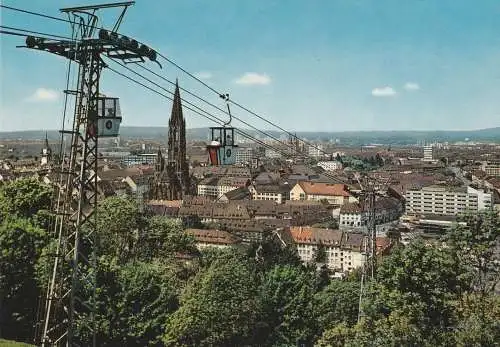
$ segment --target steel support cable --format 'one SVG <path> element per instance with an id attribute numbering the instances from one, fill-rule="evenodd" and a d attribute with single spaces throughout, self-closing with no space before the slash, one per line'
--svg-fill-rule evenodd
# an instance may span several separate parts
<path id="1" fill-rule="evenodd" d="M 299 154 L 301 154 L 298 150 L 289 145 L 278 138 L 252 125 L 238 117 L 229 113 L 229 112 L 194 93 L 184 88 L 178 87 L 183 91 L 194 97 L 198 100 L 203 102 L 210 106 L 227 115 L 239 121 L 243 124 L 258 132 L 293 150 Z M 175 83 L 144 66 L 138 64 L 138 66 L 159 78 L 175 86 Z M 113 59 L 115 62 L 135 74 L 144 78 L 145 77 L 136 72 L 124 64 L 119 62 L 115 59 Z M 154 83 L 150 79 L 149 82 Z"/>
<path id="2" fill-rule="evenodd" d="M 324 154 L 328 154 L 323 150 L 316 146 L 302 139 L 297 138 L 295 135 L 287 131 L 281 127 L 267 120 L 266 119 L 245 107 L 234 101 L 228 100 L 236 106 L 253 115 L 265 121 L 269 124 L 294 137 L 298 140 L 312 147 L 317 149 Z M 196 80 L 203 85 L 219 96 L 224 94 L 219 92 L 189 72 L 173 61 L 157 51 L 158 55 L 185 73 L 192 78 Z M 11 7 L 10 6 L 0 5 L 0 7 L 6 8 L 12 10 L 30 14 L 74 24 L 79 24 L 72 21 L 43 14 L 34 12 Z M 271 138 L 272 138 L 280 143 L 284 144 L 282 141 L 260 130 L 246 122 L 241 120 L 241 119 L 234 117 L 244 124 L 258 131 Z M 327 177 L 338 180 L 342 180 L 337 177 L 329 177 L 329 175 L 325 174 Z M 284 145 L 288 147 L 294 148 L 291 146 Z M 214 108 L 214 105 L 210 103 L 207 103 L 213 106 Z M 221 108 L 215 107 L 219 110 Z M 80 23 L 80 25 L 86 25 Z M 202 98 L 195 96 L 200 99 Z M 191 92 L 190 94 L 194 96 Z M 225 111 L 222 112 L 226 113 Z M 297 151 L 296 149 L 293 150 Z"/>
<path id="3" fill-rule="evenodd" d="M 13 30 L 28 33 L 39 35 L 50 36 L 50 37 L 64 39 L 69 40 L 73 40 L 73 39 L 66 36 L 63 36 L 55 34 L 50 34 L 42 32 L 30 30 L 19 28 L 9 26 L 1 25 L 0 24 L 0 28 L 11 30 Z"/>
<path id="4" fill-rule="evenodd" d="M 4 30 L 0 29 L 0 34 L 4 34 L 8 35 L 25 37 L 32 36 L 34 36 L 26 33 Z M 55 40 L 59 39 L 53 36 L 35 36 L 38 38 L 54 40 Z"/>
<path id="5" fill-rule="evenodd" d="M 237 133 L 266 147 L 273 150 L 278 151 L 283 153 L 281 154 L 290 155 L 283 151 L 279 150 L 264 142 L 239 129 L 236 129 Z M 54 38 L 62 38 L 67 39 L 73 42 L 74 39 L 57 35 L 48 34 L 34 31 L 27 30 L 23 29 L 11 28 L 11 29 L 46 36 L 41 38 L 51 39 Z M 204 101 L 213 107 L 225 113 L 228 112 L 211 103 L 205 100 L 193 93 L 183 88 L 182 90 L 195 97 L 199 99 Z M 281 143 L 282 143 L 279 139 L 275 138 L 271 135 L 269 135 L 252 126 L 244 121 L 240 120 L 241 122 L 270 137 Z M 12 34 L 13 35 L 26 37 L 28 34 L 0 31 L 0 33 Z M 140 76 L 141 75 L 124 65 L 114 59 L 111 59 L 116 63 L 136 74 Z M 183 99 L 183 101 L 199 109 L 197 106 L 191 103 L 187 100 Z M 217 121 L 224 125 L 224 120 L 217 117 Z M 67 94 L 65 100 L 64 107 L 66 111 L 67 103 Z M 201 115 L 199 112 L 189 108 L 192 111 Z M 169 82 L 174 83 L 164 78 L 162 78 Z M 147 80 L 151 83 L 156 84 L 150 80 Z M 149 68 L 148 71 L 153 72 Z M 67 22 L 74 23 L 74 22 L 67 21 Z M 213 119 L 207 118 L 213 121 Z M 62 151 L 60 148 L 60 154 Z M 162 86 L 155 84 L 160 87 Z M 172 93 L 167 90 L 167 92 Z M 201 109 L 204 113 L 205 111 Z M 162 94 L 162 96 L 166 96 Z M 64 114 L 66 114 L 65 110 Z M 61 144 L 62 147 L 62 141 Z"/>
<path id="6" fill-rule="evenodd" d="M 137 72 L 132 69 L 124 64 L 114 59 L 107 57 L 117 64 L 138 76 L 159 88 L 167 92 L 173 96 L 173 93 L 157 83 Z M 238 120 L 244 124 L 261 133 L 264 135 L 269 137 L 291 149 L 297 151 L 296 149 L 289 145 L 270 135 L 264 131 L 258 129 L 247 122 L 233 115 L 232 117 Z M 179 88 L 200 100 L 202 100 L 213 107 L 224 113 L 229 115 L 228 112 L 209 102 L 184 88 Z M 327 173 L 323 173 L 323 175 L 331 179 L 345 183 L 343 178 Z M 279 153 L 284 154 L 285 158 L 286 157 L 291 155 L 285 151 L 269 145 L 268 149 L 269 148 Z M 214 117 L 214 115 L 208 112 L 195 105 L 188 100 L 181 99 L 186 103 Z M 175 86 L 175 83 L 165 78 L 146 68 L 146 70 L 161 78 L 171 84 Z M 251 138 L 257 143 L 255 136 Z M 223 122 L 220 118 L 216 118 L 221 122 Z M 310 157 L 303 155 L 307 158 L 311 158 Z M 265 142 L 259 141 L 261 143 Z"/>
<path id="7" fill-rule="evenodd" d="M 303 139 L 298 138 L 295 134 L 268 120 L 262 116 L 253 111 L 237 102 L 229 98 L 230 103 L 265 122 L 270 125 L 273 126 L 282 131 L 290 136 L 295 138 L 304 144 L 316 149 L 320 151 L 321 153 L 329 155 L 327 152 L 315 145 Z M 218 91 L 214 88 L 209 85 L 205 82 L 176 63 L 159 52 L 157 52 L 158 56 L 162 58 L 204 86 L 219 96 L 223 96 L 225 94 Z"/>
<path id="8" fill-rule="evenodd" d="M 108 66 L 107 69 L 118 75 L 127 79 L 151 91 L 156 94 L 165 98 L 173 102 L 173 98 L 147 85 Z M 183 107 L 213 122 L 221 125 L 224 124 L 224 120 L 208 112 L 201 109 L 201 112 L 196 109 L 196 108 L 200 109 L 195 104 L 194 108 L 184 105 Z M 256 138 L 242 130 L 236 128 L 235 131 L 239 134 L 255 142 L 260 144 L 265 147 L 276 151 L 280 151 L 272 146 Z M 189 103 L 186 100 L 181 98 L 182 102 Z M 173 94 L 169 90 L 168 93 Z"/>
<path id="9" fill-rule="evenodd" d="M 270 125 L 273 126 L 282 131 L 306 145 L 307 145 L 320 151 L 321 153 L 329 155 L 327 152 L 315 145 L 308 141 L 299 138 L 294 134 L 278 125 L 268 120 L 264 117 L 260 115 L 239 103 L 230 99 L 229 102 L 241 109 L 247 112 Z M 219 96 L 225 95 L 219 91 L 191 73 L 175 62 L 159 52 L 155 50 L 158 56 L 162 58 L 166 61 L 171 64 L 190 77 L 207 88 L 211 91 Z M 70 20 L 68 20 L 44 14 L 37 12 L 30 11 L 17 8 L 0 4 L 0 8 L 1 7 L 11 10 L 29 14 L 39 16 L 46 18 L 70 23 L 75 23 Z M 139 44 L 143 44 L 140 41 Z"/>
<path id="10" fill-rule="evenodd" d="M 217 123 L 221 125 L 224 124 L 224 120 L 201 108 L 193 104 L 188 100 L 181 98 L 184 103 L 191 106 L 183 106 L 187 109 L 213 122 Z M 264 147 L 272 150 L 285 156 L 289 156 L 290 154 L 283 150 L 275 147 L 260 140 L 251 135 L 244 131 L 236 128 L 235 131 L 246 138 L 260 144 Z M 147 85 L 108 66 L 107 69 L 155 93 L 172 101 L 174 99 L 169 96 L 164 94 L 153 88 L 148 86 Z M 136 71 L 130 70 L 150 83 L 172 95 L 175 94 L 162 86 L 135 72 Z M 345 184 L 344 180 L 334 176 L 329 175 L 324 173 L 325 176 L 331 179 L 339 181 Z"/>
<path id="11" fill-rule="evenodd" d="M 63 18 L 62 18 L 49 15 L 38 12 L 31 11 L 18 8 L 1 4 L 0 3 L 0 8 L 4 8 L 10 10 L 19 12 L 23 13 L 42 17 L 46 18 L 63 22 L 68 22 L 74 24 L 79 24 Z"/>

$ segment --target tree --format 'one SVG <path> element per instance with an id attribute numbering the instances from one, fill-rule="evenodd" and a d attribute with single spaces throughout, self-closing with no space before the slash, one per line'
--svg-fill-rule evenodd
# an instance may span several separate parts
<path id="1" fill-rule="evenodd" d="M 138 257 L 145 260 L 150 260 L 156 258 L 164 258 L 172 256 L 175 253 L 181 253 L 198 254 L 193 237 L 186 234 L 182 228 L 181 224 L 170 219 L 160 216 L 154 216 L 147 221 L 147 226 L 144 232 L 139 232 L 139 238 L 136 252 Z"/>
<path id="2" fill-rule="evenodd" d="M 493 346 L 500 341 L 500 298 L 494 294 L 490 294 L 486 296 L 474 294 L 467 294 L 462 298 L 457 310 L 457 327 L 454 332 L 454 337 L 456 346 L 464 347 L 467 346 Z"/>
<path id="3" fill-rule="evenodd" d="M 287 265 L 277 265 L 267 273 L 260 288 L 260 297 L 262 302 L 264 313 L 264 321 L 269 325 L 269 332 L 266 345 L 273 345 L 273 346 L 305 344 L 311 343 L 314 335 L 313 304 L 312 298 L 315 291 L 315 283 L 314 272 L 308 271 L 303 267 Z"/>
<path id="4" fill-rule="evenodd" d="M 35 264 L 47 239 L 45 231 L 31 224 L 29 220 L 11 217 L 0 224 L 0 337 L 26 339 L 33 336 L 32 325 L 35 318 L 39 292 L 35 278 Z"/>
<path id="5" fill-rule="evenodd" d="M 451 248 L 455 254 L 470 270 L 473 275 L 473 281 L 474 288 L 484 295 L 492 292 L 499 282 L 500 278 L 500 254 L 497 249 L 500 238 L 500 218 L 498 214 L 492 211 L 471 215 L 467 215 L 461 218 L 460 222 L 465 222 L 465 225 L 459 224 L 454 227 L 445 235 L 444 240 Z"/>
<path id="6" fill-rule="evenodd" d="M 394 228 L 391 228 L 391 229 L 387 231 L 386 236 L 390 239 L 393 244 L 399 244 L 401 240 L 401 233 L 398 229 Z"/>
<path id="7" fill-rule="evenodd" d="M 251 244 L 246 253 L 247 257 L 255 259 L 257 254 L 261 262 L 257 271 L 265 272 L 279 264 L 284 265 L 300 266 L 302 262 L 297 253 L 296 249 L 290 246 L 283 246 L 279 240 L 273 235 L 264 238 L 262 242 Z"/>
<path id="8" fill-rule="evenodd" d="M 405 248 L 396 248 L 392 254 L 383 261 L 377 272 L 377 283 L 371 287 L 363 308 L 365 319 L 364 323 L 375 337 L 379 336 L 386 343 L 392 343 L 405 345 L 417 343 L 424 338 L 429 343 L 438 345 L 448 338 L 447 333 L 450 327 L 455 323 L 454 310 L 454 304 L 469 287 L 469 278 L 466 270 L 454 255 L 450 248 L 439 248 L 435 246 L 429 246 L 420 241 L 415 241 Z M 405 333 L 409 340 L 404 340 Z"/>
<path id="9" fill-rule="evenodd" d="M 113 259 L 104 256 L 100 261 L 97 276 L 98 285 L 97 296 L 98 313 L 96 320 L 98 345 L 103 346 L 160 346 L 165 324 L 168 318 L 178 307 L 178 295 L 182 285 L 171 270 L 163 265 L 155 262 L 151 263 L 136 261 L 121 265 L 116 264 Z M 92 323 L 90 316 L 83 316 L 79 322 L 79 334 L 89 331 L 85 328 Z"/>
<path id="10" fill-rule="evenodd" d="M 344 322 L 333 326 L 323 331 L 322 335 L 318 341 L 315 344 L 316 347 L 341 347 L 348 346 L 352 343 L 355 338 L 355 332 L 353 328 L 352 328 Z"/>
<path id="11" fill-rule="evenodd" d="M 359 291 L 360 287 L 359 283 L 339 280 L 332 280 L 329 285 L 322 290 L 314 294 L 314 315 L 317 322 L 317 328 L 319 333 L 336 325 L 344 322 L 349 326 L 354 325 L 357 321 L 359 301 Z"/>
<path id="12" fill-rule="evenodd" d="M 39 211 L 43 210 L 47 211 L 51 209 L 51 204 L 53 191 L 51 187 L 38 181 L 33 178 L 26 178 L 12 181 L 0 186 L 0 220 L 6 218 L 11 215 L 15 215 L 24 218 L 30 218 L 37 214 Z"/>
<path id="13" fill-rule="evenodd" d="M 140 211 L 136 201 L 128 197 L 119 197 L 113 196 L 105 199 L 100 202 L 97 209 L 97 228 L 99 241 L 98 254 L 104 254 L 113 255 L 120 261 L 124 262 L 134 256 L 139 234 L 146 227 L 146 221 Z"/>
<path id="14" fill-rule="evenodd" d="M 163 342 L 169 346 L 241 346 L 257 340 L 260 334 L 256 333 L 258 318 L 260 314 L 260 307 L 257 296 L 257 282 L 249 261 L 235 253 L 223 253 L 221 257 L 213 261 L 205 271 L 200 271 L 190 282 L 181 296 L 181 306 L 167 321 Z"/>
<path id="15" fill-rule="evenodd" d="M 327 259 L 326 249 L 324 245 L 322 244 L 320 244 L 316 249 L 313 254 L 313 258 L 316 263 L 325 263 Z"/>
<path id="16" fill-rule="evenodd" d="M 341 162 L 339 163 L 343 164 L 343 162 L 342 158 L 338 152 L 336 156 L 336 161 Z"/>

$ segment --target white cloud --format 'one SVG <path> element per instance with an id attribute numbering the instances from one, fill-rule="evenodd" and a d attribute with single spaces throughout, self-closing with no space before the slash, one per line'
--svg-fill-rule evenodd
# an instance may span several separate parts
<path id="1" fill-rule="evenodd" d="M 200 79 L 209 79 L 213 76 L 211 72 L 206 71 L 203 71 L 196 73 L 195 76 Z"/>
<path id="2" fill-rule="evenodd" d="M 383 87 L 374 88 L 372 91 L 372 95 L 376 97 L 391 97 L 396 95 L 396 91 L 391 87 L 387 86 Z"/>
<path id="3" fill-rule="evenodd" d="M 27 101 L 34 102 L 51 102 L 57 100 L 59 97 L 59 92 L 56 91 L 51 89 L 43 88 L 38 88 L 31 96 L 27 98 Z"/>
<path id="4" fill-rule="evenodd" d="M 271 78 L 266 74 L 260 74 L 252 72 L 247 72 L 236 80 L 235 82 L 238 84 L 245 85 L 267 85 L 271 83 Z"/>
<path id="5" fill-rule="evenodd" d="M 420 89 L 420 88 L 419 84 L 412 82 L 408 82 L 404 85 L 404 89 L 408 91 L 416 91 Z"/>

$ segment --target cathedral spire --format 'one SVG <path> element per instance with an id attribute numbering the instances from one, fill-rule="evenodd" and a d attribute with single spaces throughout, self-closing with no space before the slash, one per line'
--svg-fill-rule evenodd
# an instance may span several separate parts
<path id="1" fill-rule="evenodd" d="M 174 95 L 173 104 L 171 114 L 171 121 L 181 122 L 184 120 L 183 117 L 181 100 L 179 84 L 178 83 L 178 79 L 176 79 L 176 83 Z"/>

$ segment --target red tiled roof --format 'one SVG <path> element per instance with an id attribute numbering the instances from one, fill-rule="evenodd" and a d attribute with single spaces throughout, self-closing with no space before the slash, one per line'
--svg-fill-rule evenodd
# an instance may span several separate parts
<path id="1" fill-rule="evenodd" d="M 293 238 L 296 243 L 307 243 L 316 244 L 320 243 L 328 245 L 329 244 L 340 245 L 342 238 L 342 232 L 338 230 L 322 229 L 318 228 L 306 227 L 291 227 L 290 232 Z"/>
<path id="2" fill-rule="evenodd" d="M 376 240 L 376 244 L 377 252 L 378 254 L 383 253 L 384 253 L 388 250 L 389 250 L 392 245 L 391 240 L 387 237 L 377 237 Z"/>
<path id="3" fill-rule="evenodd" d="M 349 197 L 350 193 L 347 190 L 347 186 L 343 184 L 336 184 L 313 182 L 301 181 L 297 182 L 307 195 L 315 195 L 336 196 L 340 196 Z"/>

